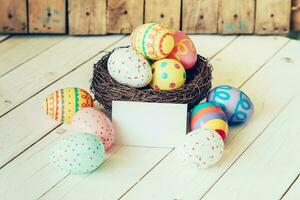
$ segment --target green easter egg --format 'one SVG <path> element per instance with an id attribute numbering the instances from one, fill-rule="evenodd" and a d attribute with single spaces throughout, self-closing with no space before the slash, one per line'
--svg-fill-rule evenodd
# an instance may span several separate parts
<path id="1" fill-rule="evenodd" d="M 55 167 L 66 171 L 74 174 L 89 173 L 95 170 L 101 165 L 104 160 L 104 155 L 105 153 L 104 146 L 100 140 L 94 135 L 89 134 L 85 133 L 76 133 L 78 134 L 73 134 L 63 139 L 56 144 L 52 149 L 50 153 L 50 158 L 51 162 Z"/>

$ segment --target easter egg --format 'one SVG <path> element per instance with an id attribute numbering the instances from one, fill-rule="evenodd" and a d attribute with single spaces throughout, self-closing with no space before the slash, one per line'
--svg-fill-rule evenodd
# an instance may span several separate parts
<path id="1" fill-rule="evenodd" d="M 79 132 L 83 132 L 92 134 L 96 135 L 99 139 L 101 139 L 103 144 L 104 144 L 105 149 L 109 148 L 113 143 L 115 139 L 115 137 L 112 124 L 110 120 L 104 113 L 99 110 L 95 108 L 83 108 L 83 109 L 77 112 L 74 116 L 72 120 L 71 125 L 74 131 Z"/>
<path id="2" fill-rule="evenodd" d="M 158 60 L 159 59 L 167 57 L 171 52 L 173 50 L 174 44 L 174 40 L 172 32 L 167 28 L 164 26 L 160 24 L 154 23 L 149 23 L 138 26 L 134 31 L 133 31 L 130 38 L 131 40 L 131 46 L 136 50 L 139 52 L 148 59 Z"/>
<path id="3" fill-rule="evenodd" d="M 204 128 L 216 131 L 224 140 L 227 136 L 228 132 L 228 126 L 226 116 L 222 109 L 215 104 L 211 103 L 199 103 L 201 104 L 197 105 L 192 109 L 191 114 L 190 128 L 193 130 L 200 128 Z"/>
<path id="4" fill-rule="evenodd" d="M 184 159 L 189 162 L 195 166 L 199 168 L 207 168 L 217 163 L 221 158 L 223 154 L 224 148 L 224 143 L 222 139 L 218 133 L 212 130 L 204 129 L 196 129 L 185 136 L 183 143 L 180 149 L 182 155 Z"/>
<path id="5" fill-rule="evenodd" d="M 225 85 L 220 86 L 214 88 L 214 89 L 210 91 L 207 98 L 207 102 L 211 102 L 216 104 L 222 108 L 226 115 L 228 122 L 230 125 L 239 124 L 244 122 L 248 120 L 252 115 L 254 111 L 254 107 L 252 102 L 248 96 L 243 92 L 233 87 Z"/>
<path id="6" fill-rule="evenodd" d="M 152 78 L 151 68 L 147 60 L 140 54 L 134 50 L 130 48 L 118 48 L 111 54 L 108 60 L 108 64 L 107 65 L 109 74 L 118 82 L 132 87 L 140 88 L 145 86 L 149 84 Z"/>
<path id="7" fill-rule="evenodd" d="M 51 162 L 55 167 L 74 174 L 89 173 L 93 171 L 100 166 L 104 159 L 104 155 L 105 151 L 102 142 L 94 135 L 83 133 L 76 133 L 64 138 L 54 145 L 50 152 L 50 158 Z"/>
<path id="8" fill-rule="evenodd" d="M 182 64 L 178 61 L 174 59 L 170 59 L 164 58 L 166 59 L 162 59 L 155 62 L 151 65 L 153 74 L 152 80 L 150 84 L 151 87 L 155 90 L 171 90 L 179 88 L 183 86 L 186 80 L 186 73 L 184 68 Z"/>
<path id="9" fill-rule="evenodd" d="M 46 99 L 44 103 L 44 108 L 47 115 L 51 118 L 61 123 L 69 123 L 76 112 L 85 107 L 92 107 L 93 105 L 93 99 L 89 93 L 82 89 L 78 88 L 66 88 L 58 90 L 57 90 L 50 94 Z"/>
<path id="10" fill-rule="evenodd" d="M 192 68 L 195 64 L 197 60 L 197 54 L 196 49 L 193 42 L 192 41 L 184 32 L 180 31 L 176 31 L 173 33 L 174 41 L 174 47 L 172 51 L 169 55 L 168 58 L 173 58 L 177 59 L 180 63 L 182 63 L 185 69 L 189 69 Z"/>

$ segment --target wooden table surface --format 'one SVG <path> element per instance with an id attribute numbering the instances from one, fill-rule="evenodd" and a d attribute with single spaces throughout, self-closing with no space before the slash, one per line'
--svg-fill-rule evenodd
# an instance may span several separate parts
<path id="1" fill-rule="evenodd" d="M 214 167 L 204 170 L 188 168 L 182 164 L 176 155 L 176 149 L 127 146 L 114 146 L 110 149 L 102 166 L 90 175 L 71 175 L 63 171 L 56 170 L 49 162 L 48 154 L 52 144 L 68 133 L 69 127 L 57 123 L 46 116 L 42 107 L 45 97 L 56 89 L 71 86 L 76 86 L 89 90 L 93 64 L 104 54 L 100 51 L 129 44 L 128 36 L 113 35 L 100 37 L 38 36 L 0 36 L 0 200 L 54 199 L 75 199 L 126 199 L 130 200 L 151 199 L 165 200 L 178 199 L 186 200 L 193 199 L 275 199 L 300 199 L 300 179 L 299 181 L 300 163 L 299 155 L 300 149 L 300 117 L 300 42 L 279 36 L 230 36 L 196 35 L 191 36 L 197 47 L 197 52 L 208 58 L 214 67 L 213 76 L 213 85 L 227 84 L 243 89 L 252 99 L 255 106 L 255 114 L 247 124 L 230 129 L 230 134 L 225 143 L 225 152 L 221 161 Z"/>

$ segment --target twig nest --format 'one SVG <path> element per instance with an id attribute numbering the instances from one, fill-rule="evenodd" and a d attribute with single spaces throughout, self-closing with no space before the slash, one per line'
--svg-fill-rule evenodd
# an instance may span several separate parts
<path id="1" fill-rule="evenodd" d="M 174 44 L 174 40 L 172 32 L 166 27 L 160 24 L 154 23 L 148 23 L 138 26 L 131 34 L 131 46 L 145 57 L 154 60 L 156 60 L 167 57 L 171 52 L 173 50 Z"/>
<path id="2" fill-rule="evenodd" d="M 223 154 L 224 148 L 224 143 L 220 135 L 216 132 L 212 130 L 204 129 L 196 129 L 186 135 L 181 148 L 182 154 L 183 155 L 185 160 L 190 163 L 199 168 L 207 168 L 217 163 L 221 158 Z"/>
<path id="3" fill-rule="evenodd" d="M 207 101 L 207 102 L 211 102 L 214 103 L 222 108 L 226 115 L 229 124 L 232 125 L 239 124 L 244 122 L 248 120 L 252 115 L 254 111 L 254 107 L 252 102 L 248 96 L 243 92 L 236 88 L 227 85 L 224 85 L 216 87 L 208 94 Z"/>
<path id="4" fill-rule="evenodd" d="M 212 67 L 207 60 L 199 55 L 197 57 L 197 61 L 194 67 L 186 71 L 186 79 L 185 84 L 181 87 L 177 89 L 166 91 L 161 90 L 157 91 L 148 86 L 141 88 L 136 88 L 125 85 L 120 83 L 115 80 L 109 75 L 107 67 L 107 63 L 112 51 L 103 56 L 94 66 L 93 77 L 91 85 L 91 90 L 94 94 L 97 101 L 102 104 L 105 109 L 110 112 L 111 111 L 112 101 L 135 101 L 146 102 L 167 103 L 171 103 L 188 104 L 189 110 L 193 107 L 206 97 L 211 87 L 211 75 Z"/>
<path id="5" fill-rule="evenodd" d="M 151 66 L 152 67 L 153 77 L 151 82 L 150 85 L 154 90 L 172 90 L 177 89 L 183 86 L 186 80 L 186 72 L 182 64 L 178 61 L 174 59 L 166 59 L 166 58 L 154 62 Z"/>

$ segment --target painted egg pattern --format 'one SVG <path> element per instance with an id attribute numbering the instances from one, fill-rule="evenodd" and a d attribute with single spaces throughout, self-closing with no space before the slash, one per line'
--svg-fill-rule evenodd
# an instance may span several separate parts
<path id="1" fill-rule="evenodd" d="M 149 85 L 155 90 L 171 90 L 179 88 L 183 86 L 186 80 L 186 73 L 184 68 L 182 64 L 178 61 L 174 59 L 165 59 L 167 58 L 156 61 L 152 65 L 153 76 L 151 84 Z"/>
<path id="2" fill-rule="evenodd" d="M 77 132 L 84 132 L 96 135 L 99 139 L 101 139 L 103 144 L 104 144 L 105 149 L 108 149 L 113 143 L 115 139 L 114 131 L 113 130 L 113 126 L 110 120 L 104 113 L 97 109 L 93 108 L 83 108 L 83 109 L 77 112 L 74 116 L 71 123 L 73 130 Z"/>
<path id="3" fill-rule="evenodd" d="M 66 88 L 58 90 L 57 90 L 52 93 L 46 98 L 44 106 L 47 115 L 51 118 L 61 123 L 69 123 L 76 112 L 85 107 L 92 107 L 93 105 L 93 100 L 91 95 L 86 91 L 82 89 L 78 88 Z"/>
<path id="4" fill-rule="evenodd" d="M 206 129 L 196 129 L 185 136 L 182 147 L 183 155 L 186 161 L 188 161 L 195 165 L 196 167 L 201 168 L 207 168 L 217 163 L 221 158 L 223 154 L 224 148 L 224 143 L 222 139 L 218 133 L 214 131 Z"/>
<path id="5" fill-rule="evenodd" d="M 218 133 L 219 133 L 223 140 L 227 137 L 228 131 L 228 126 L 226 116 L 222 109 L 215 104 L 211 103 L 200 103 L 200 104 L 194 107 L 191 112 L 190 128 L 193 130 L 200 128 L 204 128 L 212 130 L 214 130 Z"/>
<path id="6" fill-rule="evenodd" d="M 146 58 L 156 60 L 167 57 L 173 49 L 174 45 L 174 40 L 172 32 L 164 26 L 160 24 L 152 23 L 149 23 L 141 25 L 134 30 L 131 35 L 131 46 L 136 50 L 145 56 Z"/>
<path id="7" fill-rule="evenodd" d="M 195 46 L 191 39 L 183 32 L 181 31 L 174 31 L 173 35 L 175 44 L 174 43 L 174 48 L 170 54 L 169 54 L 168 58 L 172 58 L 176 59 L 180 62 L 182 63 L 185 68 L 185 69 L 189 69 L 193 67 L 195 64 L 197 60 L 197 54 Z"/>
<path id="8" fill-rule="evenodd" d="M 68 136 L 61 140 L 55 145 L 53 147 L 50 153 L 50 158 L 51 162 L 55 167 L 74 174 L 89 173 L 95 170 L 101 165 L 104 160 L 104 155 L 105 151 L 102 142 L 94 135 L 83 133 L 73 134 Z"/>
<path id="9" fill-rule="evenodd" d="M 130 48 L 119 48 L 114 51 L 110 56 L 108 60 L 108 70 L 110 75 L 118 82 L 129 86 L 138 88 L 143 87 L 149 84 L 152 78 L 151 68 L 148 62 L 144 57 L 134 50 Z"/>
<path id="10" fill-rule="evenodd" d="M 216 104 L 222 108 L 226 115 L 229 124 L 233 125 L 242 123 L 248 120 L 252 115 L 254 111 L 254 107 L 252 102 L 248 96 L 246 94 L 239 90 L 233 87 L 225 85 L 220 86 L 216 87 L 208 94 L 207 101 L 207 102 L 211 102 Z"/>

